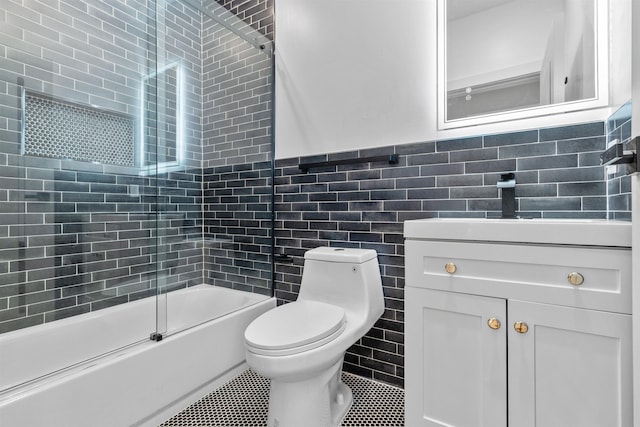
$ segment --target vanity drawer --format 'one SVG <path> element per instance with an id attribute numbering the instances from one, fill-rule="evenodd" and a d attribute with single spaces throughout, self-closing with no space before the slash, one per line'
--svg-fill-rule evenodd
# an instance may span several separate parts
<path id="1" fill-rule="evenodd" d="M 406 240 L 406 286 L 516 299 L 631 314 L 631 249 L 625 248 L 579 247 L 464 242 Z"/>

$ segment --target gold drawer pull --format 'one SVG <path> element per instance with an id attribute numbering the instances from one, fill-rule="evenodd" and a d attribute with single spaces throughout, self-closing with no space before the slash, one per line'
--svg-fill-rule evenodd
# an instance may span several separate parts
<path id="1" fill-rule="evenodd" d="M 584 280 L 584 276 L 581 274 L 577 272 L 571 272 L 568 276 L 567 278 L 570 284 L 576 286 L 583 284 Z"/>
<path id="2" fill-rule="evenodd" d="M 497 318 L 493 317 L 489 319 L 488 319 L 487 323 L 490 328 L 494 330 L 496 330 L 500 328 L 501 327 L 501 323 L 500 322 Z"/>
<path id="3" fill-rule="evenodd" d="M 456 272 L 457 268 L 457 266 L 453 263 L 450 262 L 445 264 L 445 271 L 450 274 L 454 274 Z"/>
<path id="4" fill-rule="evenodd" d="M 528 330 L 528 325 L 524 322 L 520 321 L 516 321 L 518 322 L 515 322 L 514 327 L 515 331 L 522 334 L 526 333 Z"/>

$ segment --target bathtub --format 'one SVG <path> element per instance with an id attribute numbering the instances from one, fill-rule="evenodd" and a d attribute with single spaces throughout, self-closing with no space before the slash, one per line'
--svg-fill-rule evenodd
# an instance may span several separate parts
<path id="1" fill-rule="evenodd" d="M 245 327 L 255 318 L 275 306 L 275 298 L 205 285 L 199 285 L 155 298 L 150 298 L 0 335 L 0 425 L 15 427 L 155 426 L 215 388 L 231 376 L 245 368 L 243 335 Z M 156 304 L 167 304 L 167 332 L 161 342 L 148 339 L 156 324 Z"/>

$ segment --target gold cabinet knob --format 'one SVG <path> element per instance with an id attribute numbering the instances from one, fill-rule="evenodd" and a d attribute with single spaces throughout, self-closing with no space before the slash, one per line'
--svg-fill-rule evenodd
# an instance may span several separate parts
<path id="1" fill-rule="evenodd" d="M 519 321 L 518 321 L 514 323 L 514 329 L 519 333 L 525 334 L 528 330 L 528 326 L 525 322 Z"/>
<path id="2" fill-rule="evenodd" d="M 571 285 L 578 286 L 584 283 L 584 276 L 581 274 L 577 272 L 572 272 L 568 275 L 567 279 Z"/>
<path id="3" fill-rule="evenodd" d="M 456 273 L 457 267 L 454 263 L 450 262 L 445 264 L 445 271 L 450 274 Z"/>
<path id="4" fill-rule="evenodd" d="M 493 317 L 489 319 L 488 319 L 487 323 L 490 328 L 496 330 L 500 328 L 501 327 L 501 323 L 500 322 L 497 318 Z"/>

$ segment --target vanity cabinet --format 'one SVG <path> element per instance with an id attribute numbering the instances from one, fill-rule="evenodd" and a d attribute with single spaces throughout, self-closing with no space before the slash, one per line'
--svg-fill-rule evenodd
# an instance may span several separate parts
<path id="1" fill-rule="evenodd" d="M 506 426 L 507 354 L 506 327 L 495 330 L 487 328 L 487 321 L 493 317 L 506 322 L 506 300 L 500 299 L 410 287 L 405 287 L 405 403 L 406 407 L 405 424 L 413 427 L 432 426 L 485 426 L 497 427 Z"/>
<path id="2" fill-rule="evenodd" d="M 501 241 L 456 240 L 455 234 L 446 240 L 410 235 L 406 235 L 405 338 L 405 362 L 406 424 L 412 426 L 536 427 L 561 426 L 632 426 L 631 289 L 631 252 L 629 247 L 585 245 L 570 241 L 565 245 L 550 245 L 543 242 L 519 241 L 517 235 L 503 236 Z"/>
<path id="3" fill-rule="evenodd" d="M 509 300 L 507 313 L 508 371 L 509 426 L 632 426 L 632 402 L 631 315 Z M 528 330 L 519 331 L 514 326 L 522 322 Z"/>

